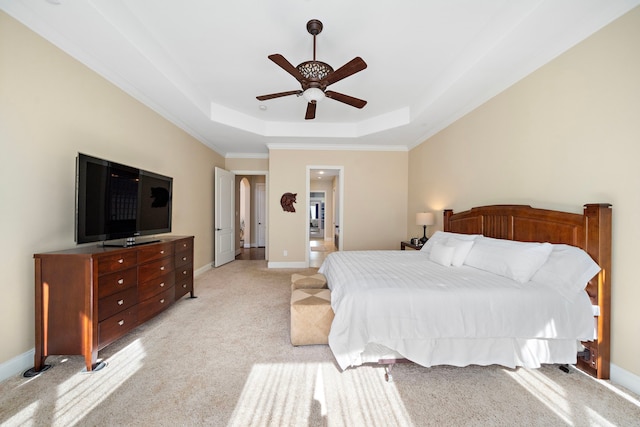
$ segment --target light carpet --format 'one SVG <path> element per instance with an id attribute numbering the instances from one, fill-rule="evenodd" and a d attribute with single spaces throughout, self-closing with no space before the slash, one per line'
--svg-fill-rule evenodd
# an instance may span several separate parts
<path id="1" fill-rule="evenodd" d="M 604 381 L 595 380 L 573 369 L 568 375 L 552 365 L 535 370 L 521 369 L 512 370 L 496 366 L 458 368 L 443 366 L 429 369 L 410 364 L 396 365 L 393 383 L 385 382 L 382 367 L 366 366 L 340 372 L 328 346 L 292 347 L 289 341 L 290 274 L 294 273 L 313 274 L 317 269 L 267 269 L 265 261 L 236 261 L 198 276 L 195 285 L 197 299 L 183 298 L 170 309 L 100 352 L 108 366 L 94 373 L 83 372 L 83 359 L 78 356 L 51 356 L 46 361 L 54 367 L 35 378 L 27 379 L 17 376 L 0 383 L 0 425 L 105 426 L 501 426 L 627 426 L 640 425 L 640 404 L 638 396 Z"/>

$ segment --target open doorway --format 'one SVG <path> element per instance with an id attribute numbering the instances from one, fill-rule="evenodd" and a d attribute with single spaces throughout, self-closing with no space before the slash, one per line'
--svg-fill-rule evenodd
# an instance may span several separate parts
<path id="1" fill-rule="evenodd" d="M 267 174 L 254 174 L 236 171 L 236 225 L 238 232 L 236 238 L 236 259 L 261 260 L 266 260 L 267 233 L 266 206 Z"/>
<path id="2" fill-rule="evenodd" d="M 307 205 L 308 217 L 306 235 L 308 249 L 307 254 L 307 266 L 312 267 L 319 267 L 329 253 L 340 250 L 342 229 L 342 197 L 343 181 L 342 176 L 343 168 L 335 166 L 307 166 Z"/>
<path id="3" fill-rule="evenodd" d="M 251 224 L 251 184 L 247 178 L 248 177 L 242 177 L 240 181 L 239 193 L 240 209 L 240 219 L 239 230 L 240 248 L 250 248 Z M 246 235 L 247 239 L 244 239 Z"/>

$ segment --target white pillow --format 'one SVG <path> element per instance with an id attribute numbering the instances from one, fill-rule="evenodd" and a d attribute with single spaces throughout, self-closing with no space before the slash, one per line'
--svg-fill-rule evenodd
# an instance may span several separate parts
<path id="1" fill-rule="evenodd" d="M 451 263 L 452 266 L 459 267 L 463 265 L 465 260 L 473 245 L 475 241 L 471 240 L 462 240 L 455 237 L 450 237 L 447 241 L 446 245 L 455 249 Z"/>
<path id="2" fill-rule="evenodd" d="M 439 242 L 435 242 L 430 252 L 429 257 L 430 260 L 444 266 L 450 266 L 454 257 L 455 247 L 449 246 Z"/>
<path id="3" fill-rule="evenodd" d="M 566 298 L 572 299 L 576 293 L 585 289 L 587 284 L 601 269 L 599 265 L 583 250 L 577 247 L 561 244 L 553 244 L 553 249 L 548 259 L 535 274 L 531 279 L 532 282 L 548 285 L 553 287 Z"/>
<path id="4" fill-rule="evenodd" d="M 474 240 L 482 235 L 474 234 L 465 234 L 446 232 L 440 231 L 436 231 L 428 240 L 422 247 L 421 250 L 425 252 L 428 256 L 432 247 L 437 242 L 445 244 L 451 237 L 461 240 Z"/>
<path id="5" fill-rule="evenodd" d="M 521 283 L 526 283 L 547 260 L 552 250 L 552 245 L 548 243 L 521 242 L 508 240 L 480 237 L 476 239 L 464 263 L 469 266 L 507 277 Z"/>

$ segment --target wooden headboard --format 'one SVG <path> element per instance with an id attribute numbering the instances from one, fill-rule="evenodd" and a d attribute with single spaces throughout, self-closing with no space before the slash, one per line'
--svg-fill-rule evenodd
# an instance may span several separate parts
<path id="1" fill-rule="evenodd" d="M 455 213 L 451 210 L 444 210 L 444 231 L 468 234 L 480 234 L 489 237 L 521 241 L 560 243 L 576 246 L 585 250 L 602 268 L 601 272 L 588 283 L 586 290 L 593 304 L 599 306 L 599 314 L 596 318 L 597 341 L 582 343 L 589 352 L 588 358 L 578 357 L 578 367 L 597 378 L 609 379 L 610 349 L 611 251 L 611 237 L 612 209 L 610 204 L 585 204 L 583 214 L 572 213 L 534 208 L 524 205 L 497 205 L 478 207 L 463 212 Z"/>

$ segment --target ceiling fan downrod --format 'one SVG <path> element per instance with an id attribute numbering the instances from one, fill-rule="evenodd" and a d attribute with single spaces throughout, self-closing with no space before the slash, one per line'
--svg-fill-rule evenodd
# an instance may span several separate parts
<path id="1" fill-rule="evenodd" d="M 316 61 L 316 36 L 320 33 L 322 32 L 323 26 L 322 22 L 316 19 L 313 19 L 307 22 L 307 30 L 313 37 L 313 61 Z"/>

